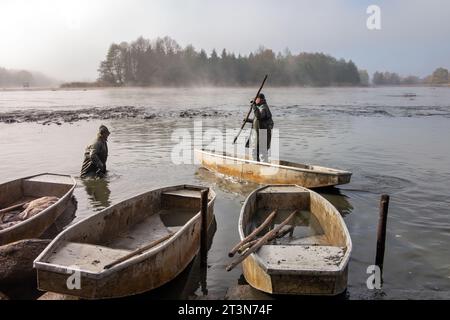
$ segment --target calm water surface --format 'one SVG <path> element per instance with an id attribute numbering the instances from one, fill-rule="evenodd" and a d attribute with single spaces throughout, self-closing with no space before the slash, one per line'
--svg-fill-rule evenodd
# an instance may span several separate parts
<path id="1" fill-rule="evenodd" d="M 265 93 L 271 106 L 276 128 L 280 130 L 280 153 L 282 159 L 343 169 L 353 171 L 351 184 L 320 192 L 342 212 L 353 241 L 353 251 L 350 264 L 348 297 L 375 295 L 366 288 L 366 268 L 374 262 L 379 198 L 382 193 L 391 194 L 385 262 L 385 297 L 389 298 L 389 290 L 450 291 L 450 142 L 450 88 L 328 88 L 314 89 L 292 88 L 266 88 Z M 226 253 L 238 240 L 237 221 L 244 198 L 258 186 L 219 178 L 193 164 L 174 165 L 170 160 L 174 142 L 172 135 L 175 129 L 186 129 L 192 133 L 195 121 L 202 121 L 203 130 L 234 128 L 240 126 L 254 89 L 216 89 L 114 89 L 79 91 L 0 91 L 0 112 L 19 110 L 71 110 L 89 107 L 137 106 L 162 116 L 151 120 L 121 119 L 105 122 L 112 132 L 109 143 L 108 179 L 100 181 L 79 181 L 75 194 L 78 201 L 77 221 L 121 200 L 156 187 L 186 183 L 212 186 L 217 194 L 215 210 L 217 227 L 209 254 L 207 274 L 202 273 L 194 266 L 185 273 L 184 279 L 169 285 L 170 297 L 197 297 L 222 298 L 229 287 L 238 284 L 242 271 L 239 267 L 228 273 L 224 269 L 230 261 Z M 60 172 L 78 176 L 85 146 L 94 138 L 100 121 L 85 121 L 71 124 L 45 126 L 33 123 L 0 124 L 0 180 L 4 181 L 41 172 Z M 177 115 L 184 110 L 219 111 L 219 116 L 182 118 Z M 405 93 L 415 93 L 416 97 L 405 97 Z"/>

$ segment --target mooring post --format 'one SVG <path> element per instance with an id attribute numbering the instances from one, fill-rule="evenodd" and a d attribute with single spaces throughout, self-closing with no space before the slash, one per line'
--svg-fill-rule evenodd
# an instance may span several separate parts
<path id="1" fill-rule="evenodd" d="M 205 266 L 207 265 L 207 261 L 208 241 L 207 242 L 208 234 L 208 200 L 209 188 L 208 188 L 201 190 L 201 237 L 200 250 L 201 262 L 201 266 Z"/>
<path id="2" fill-rule="evenodd" d="M 375 264 L 380 268 L 381 276 L 382 281 L 383 267 L 385 249 L 386 230 L 389 201 L 390 197 L 385 194 L 381 196 L 379 217 L 377 237 L 377 242 L 376 255 Z"/>

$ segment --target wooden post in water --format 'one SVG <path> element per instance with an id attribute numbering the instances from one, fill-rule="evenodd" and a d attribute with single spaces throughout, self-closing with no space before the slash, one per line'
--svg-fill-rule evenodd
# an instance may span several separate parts
<path id="1" fill-rule="evenodd" d="M 375 264 L 380 268 L 381 274 L 381 279 L 382 279 L 385 248 L 386 233 L 387 217 L 388 212 L 389 200 L 390 196 L 385 194 L 381 196 L 380 205 L 379 220 L 378 225 L 377 240 L 376 255 Z"/>
<path id="2" fill-rule="evenodd" d="M 202 267 L 206 267 L 207 265 L 208 238 L 208 200 L 209 188 L 201 190 L 201 227 L 200 250 L 200 256 L 201 260 L 200 263 Z"/>

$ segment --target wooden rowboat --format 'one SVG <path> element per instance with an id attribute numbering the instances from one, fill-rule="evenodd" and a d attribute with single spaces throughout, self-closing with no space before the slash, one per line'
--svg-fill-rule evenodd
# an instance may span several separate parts
<path id="1" fill-rule="evenodd" d="M 124 201 L 103 210 L 68 228 L 52 241 L 49 245 L 34 262 L 34 266 L 37 270 L 39 289 L 88 299 L 115 298 L 146 292 L 169 282 L 185 269 L 199 251 L 201 227 L 201 200 L 199 187 L 181 185 L 153 190 Z M 210 190 L 208 198 L 208 228 L 213 225 L 214 218 L 213 209 L 215 198 L 215 192 Z M 71 274 L 80 276 L 79 286 L 68 288 L 67 281 Z"/>
<path id="2" fill-rule="evenodd" d="M 195 149 L 196 158 L 203 167 L 213 172 L 227 176 L 234 177 L 241 181 L 249 181 L 261 184 L 294 184 L 310 188 L 334 186 L 349 183 L 351 178 L 351 172 L 323 167 L 296 163 L 280 160 L 272 161 L 269 163 L 259 162 L 246 158 L 239 158 L 223 153 L 218 153 Z"/>
<path id="3" fill-rule="evenodd" d="M 57 202 L 39 213 L 15 225 L 0 231 L 0 245 L 3 245 L 24 239 L 39 238 L 55 221 L 64 211 L 68 205 L 76 185 L 76 181 L 71 176 L 46 173 L 29 177 L 23 178 L 0 184 L 0 209 L 2 209 L 10 207 L 37 199 L 41 197 L 51 196 L 60 198 Z"/>
<path id="4" fill-rule="evenodd" d="M 264 221 L 270 213 L 276 210 L 276 217 L 273 224 L 278 224 L 282 221 L 291 213 L 296 210 L 297 212 L 291 225 L 295 226 L 293 234 L 264 245 L 258 250 L 248 256 L 242 263 L 243 273 L 248 283 L 255 288 L 271 294 L 322 295 L 335 295 L 345 291 L 347 284 L 348 263 L 352 249 L 352 243 L 344 221 L 336 208 L 320 195 L 303 187 L 292 185 L 272 185 L 258 189 L 249 195 L 244 204 L 239 219 L 239 233 L 242 240 Z"/>

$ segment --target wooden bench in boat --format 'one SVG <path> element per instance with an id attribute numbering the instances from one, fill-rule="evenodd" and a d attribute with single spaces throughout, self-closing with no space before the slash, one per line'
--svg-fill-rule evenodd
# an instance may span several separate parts
<path id="1" fill-rule="evenodd" d="M 181 197 L 193 198 L 200 199 L 201 195 L 201 194 L 199 190 L 189 189 L 178 189 L 180 190 L 176 190 L 163 192 L 163 195 L 165 195 Z"/>
<path id="2" fill-rule="evenodd" d="M 327 245 L 330 243 L 329 242 L 325 235 L 321 234 L 323 235 L 314 235 L 296 239 L 286 239 L 282 238 L 277 240 L 277 244 L 288 245 L 309 245 L 316 246 Z"/>
<path id="3" fill-rule="evenodd" d="M 297 245 L 264 245 L 258 252 L 258 256 L 266 268 L 268 273 L 273 274 L 280 272 L 284 274 L 290 271 L 293 273 L 302 272 L 310 270 L 316 272 L 334 272 L 339 270 L 339 265 L 345 253 L 345 249 L 340 247 L 331 246 Z"/>

